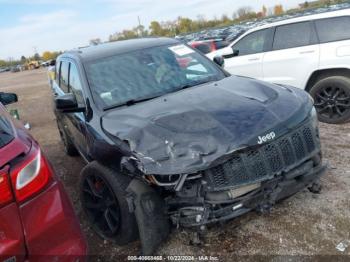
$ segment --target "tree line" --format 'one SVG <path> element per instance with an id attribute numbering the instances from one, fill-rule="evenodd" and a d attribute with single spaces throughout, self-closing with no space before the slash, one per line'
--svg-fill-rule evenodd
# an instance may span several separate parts
<path id="1" fill-rule="evenodd" d="M 179 17 L 174 20 L 164 21 L 160 22 L 155 20 L 151 22 L 147 29 L 144 25 L 137 26 L 131 29 L 127 29 L 114 33 L 109 36 L 109 41 L 115 41 L 148 36 L 158 36 L 173 37 L 177 35 L 182 35 L 208 29 L 223 27 L 237 24 L 246 21 L 256 19 L 260 19 L 271 16 L 280 16 L 287 13 L 293 13 L 303 11 L 309 9 L 313 9 L 341 3 L 348 2 L 348 0 L 320 0 L 316 1 L 307 1 L 303 2 L 296 8 L 285 10 L 282 4 L 278 4 L 272 7 L 262 6 L 261 10 L 256 12 L 249 6 L 243 6 L 238 9 L 231 15 L 224 14 L 220 17 L 215 17 L 212 19 L 206 19 L 206 17 L 202 15 L 198 15 L 196 19 L 192 19 L 185 17 Z M 102 41 L 98 38 L 93 40 L 93 43 L 99 43 Z"/>
<path id="2" fill-rule="evenodd" d="M 61 52 L 54 52 L 46 51 L 41 55 L 38 53 L 36 53 L 32 56 L 27 57 L 22 55 L 20 59 L 21 60 L 15 60 L 17 59 L 10 58 L 7 60 L 0 60 L 0 67 L 6 67 L 13 66 L 21 64 L 23 65 L 32 61 L 48 61 L 54 59 L 59 55 L 63 53 Z"/>
<path id="3" fill-rule="evenodd" d="M 123 40 L 141 37 L 154 36 L 158 36 L 173 37 L 177 35 L 181 35 L 214 28 L 229 26 L 254 19 L 260 19 L 271 16 L 279 16 L 284 14 L 300 12 L 305 10 L 318 8 L 346 2 L 350 0 L 318 0 L 316 1 L 307 1 L 303 2 L 296 8 L 285 10 L 283 6 L 279 4 L 271 7 L 262 6 L 261 10 L 256 12 L 249 6 L 243 6 L 239 8 L 231 15 L 223 14 L 220 18 L 216 17 L 209 19 L 202 15 L 198 15 L 195 20 L 185 17 L 179 17 L 174 20 L 164 21 L 160 22 L 155 20 L 147 27 L 141 24 L 131 29 L 127 29 L 114 33 L 109 36 L 108 41 L 114 41 Z M 0 67 L 26 63 L 26 62 L 34 60 L 42 60 L 46 61 L 57 58 L 56 57 L 63 52 L 55 52 L 45 51 L 41 56 L 37 53 L 30 57 L 22 56 L 20 60 L 16 60 L 10 59 L 6 60 L 0 60 Z M 89 45 L 96 45 L 102 43 L 100 38 L 90 39 Z"/>

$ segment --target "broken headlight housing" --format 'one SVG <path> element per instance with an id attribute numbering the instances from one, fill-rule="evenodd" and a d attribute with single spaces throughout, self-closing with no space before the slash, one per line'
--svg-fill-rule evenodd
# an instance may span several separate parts
<path id="1" fill-rule="evenodd" d="M 193 174 L 186 174 L 166 175 L 146 175 L 145 178 L 151 183 L 159 186 L 168 187 L 173 187 L 176 189 L 181 189 L 181 188 L 185 181 L 197 179 L 202 177 L 202 173 L 197 173 Z"/>

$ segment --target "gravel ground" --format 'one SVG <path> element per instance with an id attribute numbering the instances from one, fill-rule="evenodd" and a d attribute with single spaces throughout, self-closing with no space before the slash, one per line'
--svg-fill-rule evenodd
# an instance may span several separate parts
<path id="1" fill-rule="evenodd" d="M 251 261 L 283 261 L 287 259 L 293 261 L 307 260 L 342 261 L 350 260 L 350 124 L 336 126 L 320 124 L 320 128 L 324 158 L 329 167 L 328 171 L 322 179 L 323 191 L 318 196 L 305 190 L 279 204 L 267 215 L 258 215 L 253 212 L 225 224 L 211 227 L 205 239 L 205 244 L 201 246 L 192 246 L 189 242 L 192 232 L 188 230 L 174 229 L 169 240 L 161 246 L 157 254 L 165 257 L 171 255 L 194 255 L 198 260 L 200 256 L 211 256 L 220 261 L 246 260 Z M 119 247 L 109 242 L 102 240 L 91 230 L 81 209 L 77 190 L 80 171 L 84 165 L 83 160 L 78 157 L 72 158 L 65 155 L 60 140 L 52 110 L 52 101 L 45 70 L 39 70 L 16 73 L 0 73 L 0 91 L 17 93 L 20 101 L 9 108 L 18 108 L 22 120 L 31 124 L 31 134 L 38 140 L 62 181 L 74 205 L 76 213 L 80 220 L 83 231 L 88 241 L 91 256 L 91 260 L 104 260 L 118 261 L 124 259 L 129 255 L 137 255 L 140 243 L 136 242 L 123 247 Z M 339 243 L 344 243 L 345 250 L 341 252 L 336 248 Z"/>

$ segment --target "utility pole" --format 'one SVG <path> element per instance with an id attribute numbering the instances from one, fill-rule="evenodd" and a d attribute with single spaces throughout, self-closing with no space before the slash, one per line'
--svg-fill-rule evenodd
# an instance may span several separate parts
<path id="1" fill-rule="evenodd" d="M 139 37 L 142 36 L 141 25 L 140 16 L 137 17 L 138 21 L 138 25 Z"/>

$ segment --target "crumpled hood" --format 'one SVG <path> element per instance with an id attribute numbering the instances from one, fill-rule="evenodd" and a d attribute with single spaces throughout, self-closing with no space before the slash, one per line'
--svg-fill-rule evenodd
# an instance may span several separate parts
<path id="1" fill-rule="evenodd" d="M 139 160 L 142 171 L 148 174 L 170 174 L 193 173 L 208 168 L 236 150 L 257 144 L 258 136 L 263 136 L 273 131 L 278 138 L 305 119 L 310 112 L 312 104 L 305 91 L 294 88 L 287 88 L 246 78 L 232 76 L 217 82 L 194 87 L 131 106 L 116 109 L 105 114 L 102 118 L 102 127 L 106 133 L 124 141 L 128 142 L 131 150 Z"/>

